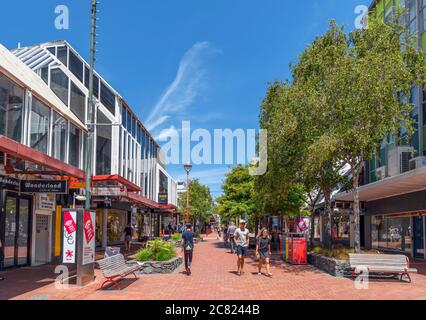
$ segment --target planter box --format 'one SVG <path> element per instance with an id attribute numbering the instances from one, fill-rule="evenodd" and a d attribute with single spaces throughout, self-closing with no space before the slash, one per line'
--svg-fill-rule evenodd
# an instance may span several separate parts
<path id="1" fill-rule="evenodd" d="M 176 257 L 172 259 L 171 260 L 162 262 L 154 261 L 141 262 L 137 262 L 140 266 L 141 267 L 140 272 L 140 274 L 169 274 L 173 273 L 176 269 L 180 267 L 184 260 L 180 257 Z"/>
<path id="2" fill-rule="evenodd" d="M 332 258 L 327 257 L 319 254 L 312 253 L 308 253 L 308 263 L 325 272 L 333 276 L 338 277 L 351 277 L 352 273 L 350 266 L 349 261 L 343 260 L 339 260 Z"/>

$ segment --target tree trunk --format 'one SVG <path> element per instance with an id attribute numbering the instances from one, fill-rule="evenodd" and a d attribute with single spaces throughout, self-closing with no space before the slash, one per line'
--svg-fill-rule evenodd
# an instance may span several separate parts
<path id="1" fill-rule="evenodd" d="M 314 221 L 315 223 L 314 216 L 315 210 L 312 210 L 311 216 L 310 219 L 310 243 L 311 251 L 314 247 L 314 242 L 315 228 Z"/>
<path id="2" fill-rule="evenodd" d="M 325 206 L 323 214 L 324 225 L 323 244 L 326 249 L 331 249 L 332 247 L 331 226 L 331 205 L 330 196 L 329 192 L 324 192 L 323 190 L 324 194 L 324 199 L 325 203 L 324 204 Z"/>
<path id="3" fill-rule="evenodd" d="M 359 195 L 359 181 L 358 174 L 355 174 L 355 170 L 353 167 L 352 171 L 353 177 L 354 200 L 353 206 L 354 222 L 354 248 L 356 253 L 360 253 L 361 252 L 360 241 L 360 216 Z"/>

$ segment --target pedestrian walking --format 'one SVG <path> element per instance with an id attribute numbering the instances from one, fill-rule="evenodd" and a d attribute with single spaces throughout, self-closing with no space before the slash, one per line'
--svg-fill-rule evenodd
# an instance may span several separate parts
<path id="1" fill-rule="evenodd" d="M 262 268 L 263 264 L 265 264 L 267 272 L 267 276 L 271 277 L 273 275 L 270 271 L 270 267 L 271 247 L 271 240 L 267 228 L 263 228 L 260 233 L 257 239 L 256 248 L 256 256 L 259 261 L 258 268 L 258 275 L 262 275 Z"/>
<path id="2" fill-rule="evenodd" d="M 237 229 L 234 223 L 232 221 L 229 226 L 227 231 L 230 247 L 231 254 L 235 253 L 235 243 L 234 238 L 236 229 Z"/>
<path id="3" fill-rule="evenodd" d="M 222 231 L 224 244 L 224 247 L 227 248 L 228 240 L 228 225 L 225 224 L 223 227 Z"/>
<path id="4" fill-rule="evenodd" d="M 238 271 L 237 273 L 239 276 L 243 274 L 244 264 L 245 257 L 247 256 L 249 244 L 249 231 L 246 227 L 246 223 L 245 219 L 240 221 L 240 226 L 235 232 L 234 241 L 237 247 L 237 253 L 238 257 L 237 262 Z"/>
<path id="5" fill-rule="evenodd" d="M 131 244 L 133 231 L 132 225 L 129 223 L 125 228 L 123 231 L 124 235 L 125 249 L 126 252 L 130 252 L 131 248 Z"/>
<path id="6" fill-rule="evenodd" d="M 194 234 L 192 231 L 192 225 L 188 223 L 186 226 L 186 230 L 182 235 L 182 252 L 184 253 L 184 257 L 186 273 L 189 277 L 191 274 L 191 268 L 193 256 L 194 244 Z"/>

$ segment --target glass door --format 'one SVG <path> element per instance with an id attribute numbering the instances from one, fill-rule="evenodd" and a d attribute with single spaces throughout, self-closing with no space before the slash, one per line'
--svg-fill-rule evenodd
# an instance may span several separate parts
<path id="1" fill-rule="evenodd" d="M 424 218 L 422 217 L 413 217 L 413 234 L 414 240 L 413 238 L 414 250 L 414 258 L 420 258 L 424 259 L 425 258 L 424 237 Z"/>
<path id="2" fill-rule="evenodd" d="M 5 205 L 5 229 L 4 252 L 4 268 L 15 266 L 15 258 L 16 236 L 17 212 L 17 199 L 12 197 L 7 197 Z"/>
<path id="3" fill-rule="evenodd" d="M 5 207 L 5 230 L 4 253 L 4 268 L 27 265 L 29 262 L 29 234 L 30 226 L 31 204 L 30 199 L 16 197 L 8 195 L 6 198 Z"/>

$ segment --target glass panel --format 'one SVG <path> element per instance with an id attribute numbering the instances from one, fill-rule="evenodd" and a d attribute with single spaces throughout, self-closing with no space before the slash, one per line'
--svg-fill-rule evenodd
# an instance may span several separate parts
<path id="1" fill-rule="evenodd" d="M 65 46 L 61 47 L 58 47 L 57 50 L 57 57 L 64 65 L 68 67 L 67 56 L 68 58 L 68 48 Z"/>
<path id="2" fill-rule="evenodd" d="M 43 81 L 47 84 L 48 84 L 48 73 L 49 71 L 48 67 L 45 67 L 41 69 L 41 77 Z"/>
<path id="3" fill-rule="evenodd" d="M 131 115 L 129 111 L 127 111 L 127 130 L 130 134 L 131 133 L 131 129 L 132 119 Z"/>
<path id="4" fill-rule="evenodd" d="M 108 220 L 107 225 L 108 244 L 110 245 L 119 243 L 121 235 L 126 225 L 126 217 L 127 213 L 110 210 L 109 209 L 107 220 Z"/>
<path id="5" fill-rule="evenodd" d="M 412 249 L 412 233 L 410 221 L 410 217 L 391 218 L 382 216 L 374 216 L 372 219 L 372 244 L 373 248 L 377 248 L 388 249 L 405 252 L 410 254 Z"/>
<path id="6" fill-rule="evenodd" d="M 70 104 L 70 108 L 79 119 L 84 123 L 86 122 L 85 116 L 86 102 L 86 97 L 84 93 L 72 82 L 71 83 L 71 91 Z"/>
<path id="7" fill-rule="evenodd" d="M 102 125 L 98 125 L 96 129 L 97 130 L 96 139 L 97 139 L 96 146 L 96 174 L 100 175 L 105 174 L 111 174 L 111 155 L 112 149 L 111 145 L 112 137 L 112 126 L 103 124 L 111 124 L 107 117 L 98 110 L 97 115 L 97 123 Z"/>
<path id="8" fill-rule="evenodd" d="M 122 122 L 122 126 L 126 127 L 127 113 L 127 111 L 125 107 L 123 105 L 122 108 L 121 114 Z"/>
<path id="9" fill-rule="evenodd" d="M 101 85 L 101 99 L 100 97 L 101 102 L 111 113 L 115 115 L 115 104 L 116 98 L 114 93 L 102 82 Z"/>
<path id="10" fill-rule="evenodd" d="M 31 117 L 30 140 L 30 147 L 45 154 L 48 154 L 49 126 L 50 128 L 50 109 L 33 96 L 32 104 Z"/>
<path id="11" fill-rule="evenodd" d="M 15 265 L 15 251 L 16 229 L 17 231 L 16 220 L 17 209 L 16 202 L 16 198 L 7 197 L 6 201 L 5 224 L 5 229 L 4 252 L 4 262 L 3 267 L 10 267 Z"/>
<path id="12" fill-rule="evenodd" d="M 16 141 L 21 142 L 22 130 L 22 114 L 24 99 L 24 90 L 5 77 L 0 75 L 0 134 L 8 137 Z"/>
<path id="13" fill-rule="evenodd" d="M 81 143 L 80 138 L 81 140 L 80 130 L 76 128 L 73 124 L 70 124 L 69 145 L 69 164 L 74 166 L 78 168 L 80 167 L 80 147 Z"/>
<path id="14" fill-rule="evenodd" d="M 66 153 L 66 143 L 68 126 L 68 122 L 62 117 L 57 113 L 55 111 L 53 114 L 53 135 L 52 140 L 52 156 L 58 160 L 65 161 Z"/>
<path id="15" fill-rule="evenodd" d="M 64 104 L 68 106 L 68 99 L 69 83 L 69 79 L 62 70 L 55 68 L 57 69 L 51 69 L 51 88 L 56 95 L 61 99 Z"/>
<path id="16" fill-rule="evenodd" d="M 81 81 L 83 81 L 83 63 L 74 53 L 70 51 L 69 54 L 69 68 L 72 73 Z"/>
<path id="17" fill-rule="evenodd" d="M 96 226 L 98 226 L 95 231 L 96 233 L 95 237 L 96 241 L 96 246 L 100 246 L 102 245 L 103 229 L 103 209 L 97 209 L 96 212 Z"/>
<path id="18" fill-rule="evenodd" d="M 332 236 L 333 240 L 349 240 L 350 234 L 350 216 L 347 214 L 337 214 L 332 217 Z"/>
<path id="19" fill-rule="evenodd" d="M 29 234 L 29 221 L 30 209 L 29 200 L 20 198 L 19 203 L 19 225 L 17 242 L 18 250 L 18 255 L 17 257 L 18 261 L 18 265 L 24 265 L 28 263 L 28 256 Z"/>

